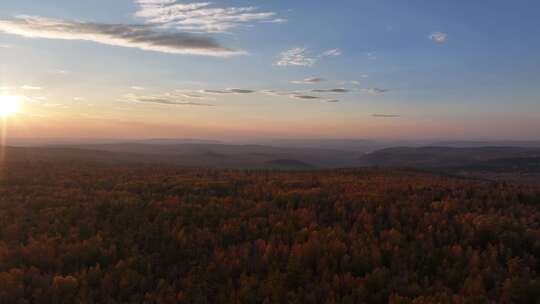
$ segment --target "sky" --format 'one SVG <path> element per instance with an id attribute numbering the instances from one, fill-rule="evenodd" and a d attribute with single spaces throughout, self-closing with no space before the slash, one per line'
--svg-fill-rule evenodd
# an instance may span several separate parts
<path id="1" fill-rule="evenodd" d="M 313 0 L 191 1 L 169 0 L 18 0 L 0 2 L 0 103 L 16 98 L 20 112 L 2 117 L 2 135 L 20 138 L 207 138 L 216 139 L 283 138 L 486 139 L 538 140 L 540 132 L 540 20 L 537 16 L 540 2 L 531 0 L 453 0 L 343 0 L 331 1 Z"/>

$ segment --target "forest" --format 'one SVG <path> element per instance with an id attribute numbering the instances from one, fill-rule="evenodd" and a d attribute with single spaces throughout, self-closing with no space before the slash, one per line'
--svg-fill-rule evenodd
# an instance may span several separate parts
<path id="1" fill-rule="evenodd" d="M 540 303 L 540 188 L 535 185 L 462 178 L 411 170 L 383 169 L 341 169 L 305 171 L 193 169 L 155 164 L 29 161 L 4 163 L 0 170 L 0 303 L 376 303 Z"/>

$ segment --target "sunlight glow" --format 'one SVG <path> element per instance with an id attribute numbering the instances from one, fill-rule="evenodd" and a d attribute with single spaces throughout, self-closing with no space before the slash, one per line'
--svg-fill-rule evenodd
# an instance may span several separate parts
<path id="1" fill-rule="evenodd" d="M 13 115 L 20 112 L 21 108 L 21 106 L 16 96 L 5 95 L 1 95 L 3 96 L 0 96 L 0 117 L 5 117 Z"/>

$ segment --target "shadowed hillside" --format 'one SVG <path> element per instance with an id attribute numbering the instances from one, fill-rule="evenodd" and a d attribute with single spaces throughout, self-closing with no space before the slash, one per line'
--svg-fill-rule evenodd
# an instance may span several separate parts
<path id="1" fill-rule="evenodd" d="M 380 150 L 366 155 L 361 158 L 361 164 L 368 166 L 393 167 L 436 168 L 445 168 L 471 165 L 480 162 L 490 161 L 513 158 L 540 157 L 540 148 L 504 147 L 459 148 L 445 147 L 423 147 L 417 148 L 401 147 Z"/>

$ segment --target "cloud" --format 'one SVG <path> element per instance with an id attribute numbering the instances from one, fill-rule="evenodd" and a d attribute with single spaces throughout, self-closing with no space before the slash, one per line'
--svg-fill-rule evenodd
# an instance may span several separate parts
<path id="1" fill-rule="evenodd" d="M 362 89 L 362 91 L 367 93 L 370 94 L 375 95 L 379 95 L 387 92 L 390 90 L 378 88 L 368 88 L 366 89 Z"/>
<path id="2" fill-rule="evenodd" d="M 203 103 L 189 102 L 183 101 L 173 97 L 168 94 L 161 96 L 141 96 L 134 94 L 128 94 L 124 97 L 129 101 L 134 102 L 145 103 L 156 104 L 176 106 L 215 106 L 212 104 Z"/>
<path id="3" fill-rule="evenodd" d="M 144 19 L 146 23 L 158 25 L 167 28 L 173 28 L 183 31 L 214 33 L 224 32 L 243 26 L 249 26 L 256 22 L 273 23 L 282 23 L 287 21 L 282 18 L 276 18 L 276 13 L 272 12 L 261 12 L 257 8 L 252 6 L 246 7 L 216 7 L 212 2 L 193 2 L 189 3 L 172 0 L 136 0 L 139 9 L 134 16 Z"/>
<path id="4" fill-rule="evenodd" d="M 319 96 L 312 95 L 308 93 L 310 91 L 287 91 L 265 90 L 256 91 L 254 90 L 243 90 L 248 91 L 252 93 L 259 93 L 277 97 L 285 97 L 298 100 L 306 100 L 323 101 L 333 103 L 340 102 L 336 99 L 329 99 Z M 226 90 L 205 90 L 207 93 L 208 91 L 215 92 L 220 92 L 215 94 L 233 94 L 232 89 L 228 89 Z M 249 92 L 245 92 L 245 94 Z"/>
<path id="5" fill-rule="evenodd" d="M 187 92 L 183 90 L 177 90 L 176 89 L 175 94 L 181 97 L 187 98 L 198 99 L 205 99 L 205 97 L 201 95 L 192 93 L 193 92 Z"/>
<path id="6" fill-rule="evenodd" d="M 307 95 L 299 95 L 293 94 L 289 96 L 292 97 L 290 98 L 301 100 L 310 100 L 323 101 L 331 103 L 336 103 L 340 101 L 336 99 L 326 99 L 319 96 Z"/>
<path id="7" fill-rule="evenodd" d="M 429 37 L 431 40 L 437 43 L 443 43 L 447 42 L 448 38 L 448 34 L 443 32 L 433 32 Z"/>
<path id="8" fill-rule="evenodd" d="M 232 94 L 232 92 L 224 90 L 218 90 L 207 89 L 199 91 L 202 93 L 211 94 Z"/>
<path id="9" fill-rule="evenodd" d="M 316 89 L 312 90 L 312 92 L 319 93 L 348 93 L 349 91 L 348 89 L 342 88 L 335 88 L 333 89 Z"/>
<path id="10" fill-rule="evenodd" d="M 305 92 L 304 93 L 299 91 L 284 91 L 268 90 L 264 90 L 260 92 L 271 96 L 278 96 L 293 97 L 298 97 L 301 99 Z M 309 99 L 309 97 L 307 97 L 303 99 Z"/>
<path id="11" fill-rule="evenodd" d="M 0 49 L 9 49 L 13 47 L 10 45 L 4 44 L 0 44 Z"/>
<path id="12" fill-rule="evenodd" d="M 326 57 L 334 57 L 343 55 L 341 50 L 336 48 L 337 49 L 331 49 L 324 52 L 323 53 L 321 56 Z"/>
<path id="13" fill-rule="evenodd" d="M 260 92 L 262 93 L 271 96 L 284 96 L 299 95 L 303 93 L 295 92 L 287 92 L 271 90 L 264 90 Z"/>
<path id="14" fill-rule="evenodd" d="M 108 45 L 175 54 L 200 55 L 222 57 L 245 54 L 245 51 L 228 48 L 223 46 L 215 40 L 211 38 L 186 33 L 158 30 L 151 26 L 143 25 L 109 24 L 90 22 L 69 21 L 33 16 L 19 16 L 8 19 L 0 19 L 0 32 L 32 38 L 37 38 L 90 41 Z"/>
<path id="15" fill-rule="evenodd" d="M 361 84 L 361 82 L 357 80 L 342 80 L 344 81 L 340 81 L 339 84 L 340 85 L 344 86 L 345 85 L 353 85 L 355 87 L 359 87 Z M 355 88 L 351 90 L 354 90 L 358 88 Z"/>
<path id="16" fill-rule="evenodd" d="M 314 57 L 310 56 L 306 48 L 294 48 L 289 50 L 288 50 L 281 53 L 275 63 L 275 65 L 280 66 L 305 66 L 309 67 L 314 65 L 318 60 Z"/>
<path id="17" fill-rule="evenodd" d="M 321 99 L 321 97 L 309 95 L 292 95 L 292 98 L 299 99 L 312 100 L 317 99 Z"/>
<path id="18" fill-rule="evenodd" d="M 137 101 L 145 103 L 154 103 L 168 105 L 182 105 L 203 106 L 213 106 L 215 105 L 203 103 L 187 102 L 180 102 L 163 98 L 149 97 L 143 98 L 145 97 L 141 98 L 138 98 Z"/>
<path id="19" fill-rule="evenodd" d="M 261 21 L 264 23 L 283 23 L 288 22 L 288 20 L 283 18 L 277 18 L 275 19 L 274 19 L 266 21 Z"/>
<path id="20" fill-rule="evenodd" d="M 212 94 L 249 94 L 258 92 L 255 90 L 248 89 L 230 88 L 228 88 L 224 90 L 214 90 L 208 89 L 200 91 L 201 93 Z"/>
<path id="21" fill-rule="evenodd" d="M 290 91 L 264 90 L 243 89 L 235 88 L 226 88 L 228 89 L 218 90 L 208 89 L 197 91 L 201 94 L 220 95 L 256 94 L 254 93 L 264 94 L 270 96 L 281 97 L 285 97 L 298 100 L 304 100 L 323 101 L 333 103 L 339 102 L 339 100 L 332 98 L 328 98 L 311 94 L 309 92 L 328 93 L 346 93 L 350 90 L 340 88 L 336 89 L 315 90 L 309 91 L 310 90 Z M 188 93 L 182 90 L 177 90 L 173 93 L 165 93 L 166 97 L 176 97 L 180 96 L 188 98 L 206 98 L 204 96 Z"/>
<path id="22" fill-rule="evenodd" d="M 133 90 L 142 91 L 140 90 L 145 90 L 145 88 L 141 86 L 131 86 L 131 89 Z"/>
<path id="23" fill-rule="evenodd" d="M 371 116 L 379 118 L 397 118 L 401 117 L 401 115 L 391 114 L 374 114 Z"/>
<path id="24" fill-rule="evenodd" d="M 291 81 L 291 83 L 296 84 L 312 84 L 319 83 L 325 81 L 325 79 L 316 77 L 312 77 L 310 78 L 306 78 L 302 80 L 299 80 Z"/>
<path id="25" fill-rule="evenodd" d="M 29 85 L 24 85 L 20 87 L 22 90 L 42 90 L 42 87 Z"/>
<path id="26" fill-rule="evenodd" d="M 334 49 L 328 50 L 318 55 L 314 55 L 306 48 L 294 48 L 281 52 L 274 64 L 277 66 L 301 66 L 310 67 L 314 65 L 323 58 L 328 57 L 334 57 L 339 56 L 343 53 L 338 49 Z"/>
<path id="27" fill-rule="evenodd" d="M 244 89 L 232 88 L 230 88 L 226 90 L 232 93 L 239 94 L 249 94 L 257 92 L 256 90 Z"/>
<path id="28" fill-rule="evenodd" d="M 265 90 L 260 92 L 271 96 L 278 96 L 293 97 L 298 95 L 300 96 L 309 94 L 309 91 L 283 91 L 269 90 Z"/>

